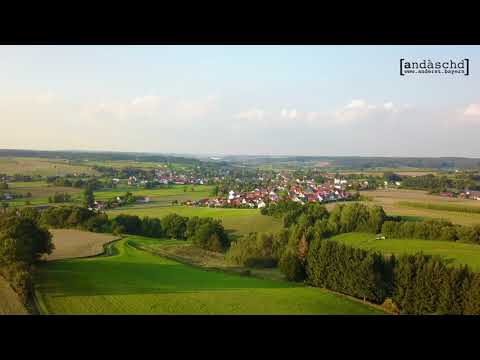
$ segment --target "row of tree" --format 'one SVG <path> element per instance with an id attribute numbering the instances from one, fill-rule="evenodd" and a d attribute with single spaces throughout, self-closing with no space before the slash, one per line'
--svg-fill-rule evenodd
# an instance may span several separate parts
<path id="1" fill-rule="evenodd" d="M 21 209 L 23 213 L 44 226 L 56 228 L 77 228 L 94 232 L 102 232 L 106 233 L 140 235 L 155 238 L 173 238 L 183 240 L 190 240 L 196 245 L 202 248 L 214 251 L 225 251 L 229 245 L 228 235 L 220 221 L 212 218 L 184 217 L 174 213 L 167 215 L 160 219 L 147 217 L 141 218 L 135 215 L 121 214 L 110 220 L 105 213 L 98 213 L 82 207 L 72 206 L 65 206 L 61 207 L 51 207 L 40 212 L 32 208 Z"/>
<path id="2" fill-rule="evenodd" d="M 287 279 L 294 281 L 305 281 L 311 285 L 326 288 L 380 304 L 387 302 L 393 303 L 393 307 L 406 314 L 480 314 L 480 274 L 470 271 L 466 266 L 458 267 L 450 267 L 440 258 L 420 254 L 403 256 L 398 258 L 351 247 L 329 240 L 330 236 L 344 232 L 361 231 L 375 233 L 381 232 L 389 237 L 468 241 L 473 242 L 477 241 L 479 227 L 457 226 L 445 221 L 434 220 L 421 222 L 393 221 L 387 217 L 381 207 L 370 207 L 357 203 L 337 205 L 331 212 L 320 210 L 314 204 L 300 208 L 296 205 L 283 204 L 279 213 L 284 217 L 284 224 L 290 224 L 279 234 L 273 235 L 267 248 L 276 248 L 275 252 L 270 253 L 277 261 L 280 269 Z M 248 258 L 260 254 L 263 242 L 252 240 L 265 238 L 260 234 L 255 237 L 251 234 L 249 243 L 246 239 L 231 247 L 236 251 L 232 259 Z"/>
<path id="3" fill-rule="evenodd" d="M 469 226 L 455 225 L 448 221 L 442 220 L 427 220 L 425 221 L 385 221 L 381 229 L 383 235 L 384 235 L 388 238 L 403 238 L 431 240 L 455 241 L 480 244 L 480 225 Z"/>
<path id="4" fill-rule="evenodd" d="M 61 203 L 70 202 L 71 200 L 71 195 L 67 193 L 60 193 L 56 192 L 53 196 L 49 196 L 48 198 L 48 202 L 51 203 Z"/>
<path id="5" fill-rule="evenodd" d="M 314 286 L 326 288 L 381 304 L 390 298 L 402 314 L 473 314 L 480 315 L 480 273 L 475 273 L 469 270 L 467 266 L 453 267 L 448 267 L 441 258 L 428 256 L 420 254 L 412 255 L 404 255 L 397 259 L 393 256 L 385 257 L 378 253 L 357 249 L 329 240 L 316 239 L 311 245 L 305 263 L 306 282 Z"/>
<path id="6" fill-rule="evenodd" d="M 0 273 L 11 285 L 20 296 L 24 302 L 29 295 L 32 288 L 32 275 L 35 263 L 40 259 L 43 254 L 50 254 L 53 249 L 50 232 L 44 227 L 40 226 L 39 223 L 26 212 L 10 213 L 0 216 Z"/>

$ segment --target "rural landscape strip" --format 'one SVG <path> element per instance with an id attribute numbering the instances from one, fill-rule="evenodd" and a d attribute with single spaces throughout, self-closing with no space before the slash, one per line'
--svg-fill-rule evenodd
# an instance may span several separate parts
<path id="1" fill-rule="evenodd" d="M 202 266 L 194 263 L 187 258 L 172 254 L 158 248 L 154 250 L 147 247 L 136 244 L 132 241 L 128 241 L 127 244 L 139 250 L 148 252 L 150 254 L 166 258 L 183 264 L 189 266 L 203 270 L 208 271 L 222 272 L 239 276 L 254 277 L 265 280 L 280 281 L 269 277 L 258 273 L 253 269 L 244 268 L 240 270 L 235 270 L 226 268 Z M 320 288 L 320 290 L 366 305 L 391 315 L 396 315 L 387 309 L 377 304 L 364 300 L 359 299 L 352 296 L 324 288 Z M 244 273 L 249 270 L 248 274 Z M 304 286 L 311 287 L 306 285 Z"/>

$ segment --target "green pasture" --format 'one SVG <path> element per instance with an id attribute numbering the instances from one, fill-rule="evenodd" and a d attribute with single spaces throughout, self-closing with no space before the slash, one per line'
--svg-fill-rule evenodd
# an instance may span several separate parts
<path id="1" fill-rule="evenodd" d="M 178 263 L 137 249 L 131 246 L 137 238 L 130 237 L 113 244 L 115 255 L 49 262 L 40 266 L 36 280 L 36 295 L 41 314 L 48 314 L 238 314 L 381 314 L 382 312 L 366 305 L 317 288 L 312 288 L 292 283 L 259 279 L 206 270 Z"/>
<path id="2" fill-rule="evenodd" d="M 353 247 L 378 251 L 387 254 L 393 254 L 397 255 L 404 254 L 414 254 L 420 252 L 429 255 L 437 255 L 441 257 L 451 265 L 467 264 L 472 269 L 476 271 L 480 271 L 480 245 L 454 242 L 429 240 L 409 239 L 393 239 L 375 240 L 375 234 L 361 233 L 345 233 L 333 237 L 331 239 Z"/>

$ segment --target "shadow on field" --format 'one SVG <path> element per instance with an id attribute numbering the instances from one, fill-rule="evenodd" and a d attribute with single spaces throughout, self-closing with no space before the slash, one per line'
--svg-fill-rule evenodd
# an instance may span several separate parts
<path id="1" fill-rule="evenodd" d="M 143 262 L 113 261 L 78 261 L 52 263 L 43 268 L 38 282 L 40 292 L 56 297 L 71 296 L 108 295 L 134 295 L 157 294 L 193 293 L 207 291 L 228 291 L 246 289 L 259 289 L 290 288 L 294 285 L 286 283 L 264 280 L 227 274 L 221 272 L 205 271 L 181 264 L 163 264 Z"/>

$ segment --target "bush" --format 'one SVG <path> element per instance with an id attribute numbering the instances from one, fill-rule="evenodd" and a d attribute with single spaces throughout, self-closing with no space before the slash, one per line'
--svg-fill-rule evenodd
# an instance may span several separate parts
<path id="1" fill-rule="evenodd" d="M 395 303 L 391 298 L 386 298 L 382 305 L 381 306 L 387 311 L 391 313 L 396 315 L 400 314 L 400 311 L 398 307 Z"/>
<path id="2" fill-rule="evenodd" d="M 282 257 L 279 263 L 279 267 L 281 271 L 285 276 L 288 281 L 292 281 L 299 282 L 304 281 L 306 277 L 305 267 L 304 266 L 297 256 L 291 253 L 286 252 Z"/>

